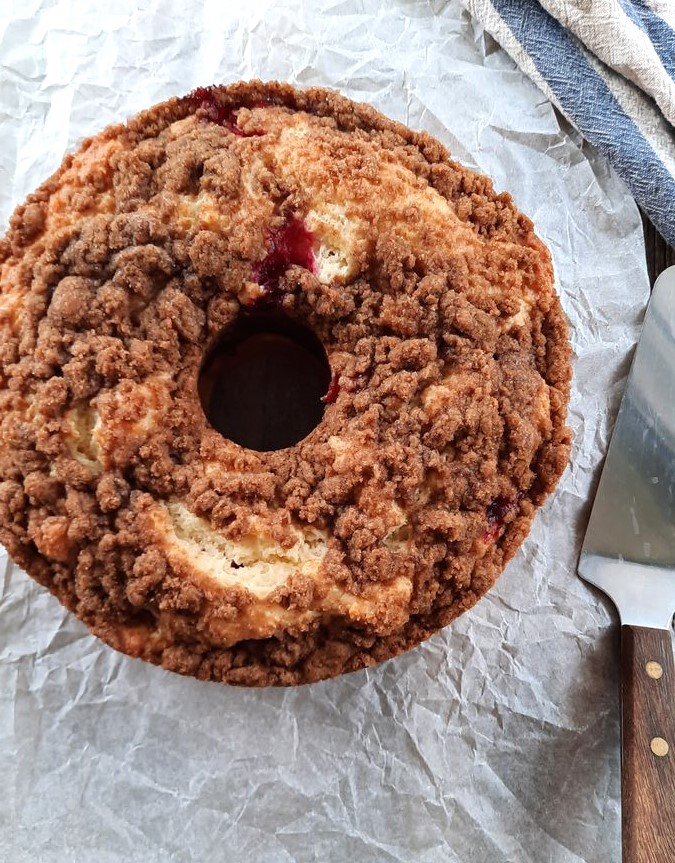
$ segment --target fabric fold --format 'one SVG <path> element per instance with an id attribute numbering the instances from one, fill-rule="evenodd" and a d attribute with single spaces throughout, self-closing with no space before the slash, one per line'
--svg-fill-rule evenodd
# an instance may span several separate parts
<path id="1" fill-rule="evenodd" d="M 675 34 L 671 12 L 661 0 L 524 0 L 462 0 L 467 9 L 501 45 L 583 135 L 605 155 L 664 238 L 675 246 L 675 116 Z"/>

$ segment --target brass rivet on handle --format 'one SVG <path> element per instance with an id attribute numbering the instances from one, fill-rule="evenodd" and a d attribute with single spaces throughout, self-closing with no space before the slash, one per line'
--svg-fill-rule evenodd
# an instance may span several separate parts
<path id="1" fill-rule="evenodd" d="M 649 677 L 655 680 L 657 680 L 661 678 L 663 674 L 663 668 L 658 662 L 654 661 L 650 661 L 646 663 L 645 669 Z"/>
<path id="2" fill-rule="evenodd" d="M 663 738 L 659 737 L 654 737 L 650 743 L 650 747 L 653 754 L 659 757 L 663 757 L 667 755 L 669 751 L 669 746 L 667 742 Z"/>

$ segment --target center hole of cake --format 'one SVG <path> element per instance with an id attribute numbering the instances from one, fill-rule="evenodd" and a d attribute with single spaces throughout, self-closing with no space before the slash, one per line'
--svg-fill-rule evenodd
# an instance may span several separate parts
<path id="1" fill-rule="evenodd" d="M 332 382 L 330 366 L 321 341 L 310 329 L 280 314 L 253 313 L 242 316 L 220 336 L 204 362 L 199 380 L 200 399 L 208 421 L 223 436 L 244 447 L 258 451 L 273 451 L 292 446 L 302 440 L 322 421 L 325 405 L 324 399 Z"/>

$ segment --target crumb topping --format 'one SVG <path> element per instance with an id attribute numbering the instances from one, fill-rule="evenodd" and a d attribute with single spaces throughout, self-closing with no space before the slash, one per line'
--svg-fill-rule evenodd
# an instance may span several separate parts
<path id="1" fill-rule="evenodd" d="M 566 323 L 552 285 L 550 256 L 508 194 L 495 194 L 490 181 L 452 162 L 441 144 L 329 91 L 255 82 L 207 89 L 165 103 L 87 140 L 14 214 L 0 249 L 0 539 L 14 558 L 111 646 L 182 673 L 245 685 L 299 684 L 374 664 L 413 646 L 475 603 L 491 586 L 528 531 L 536 509 L 554 487 L 569 457 L 569 433 L 563 422 L 569 395 L 570 359 Z M 207 423 L 196 386 L 205 351 L 241 315 L 271 303 L 278 312 L 311 329 L 325 346 L 332 374 L 322 423 L 295 447 L 273 452 L 249 451 L 223 438 Z"/>

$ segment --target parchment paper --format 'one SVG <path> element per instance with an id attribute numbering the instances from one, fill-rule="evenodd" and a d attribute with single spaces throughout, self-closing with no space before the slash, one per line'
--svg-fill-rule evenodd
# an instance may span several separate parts
<path id="1" fill-rule="evenodd" d="M 554 497 L 538 515 L 532 534 L 491 593 L 456 623 L 404 657 L 341 679 L 291 690 L 246 691 L 182 678 L 108 650 L 20 571 L 0 562 L 0 859 L 9 863 L 139 863 L 203 861 L 417 861 L 516 863 L 613 863 L 619 859 L 619 757 L 616 618 L 609 604 L 579 581 L 574 570 L 588 509 L 648 294 L 639 216 L 624 186 L 600 157 L 573 134 L 539 92 L 455 2 L 336 0 L 218 2 L 18 0 L 5 0 L 0 26 L 0 217 L 4 227 L 14 205 L 59 165 L 64 150 L 104 125 L 198 85 L 255 77 L 335 87 L 443 140 L 459 160 L 492 176 L 498 189 L 510 190 L 554 253 L 559 289 L 570 321 L 575 352 L 575 385 L 569 418 L 575 439 L 572 461 Z"/>

